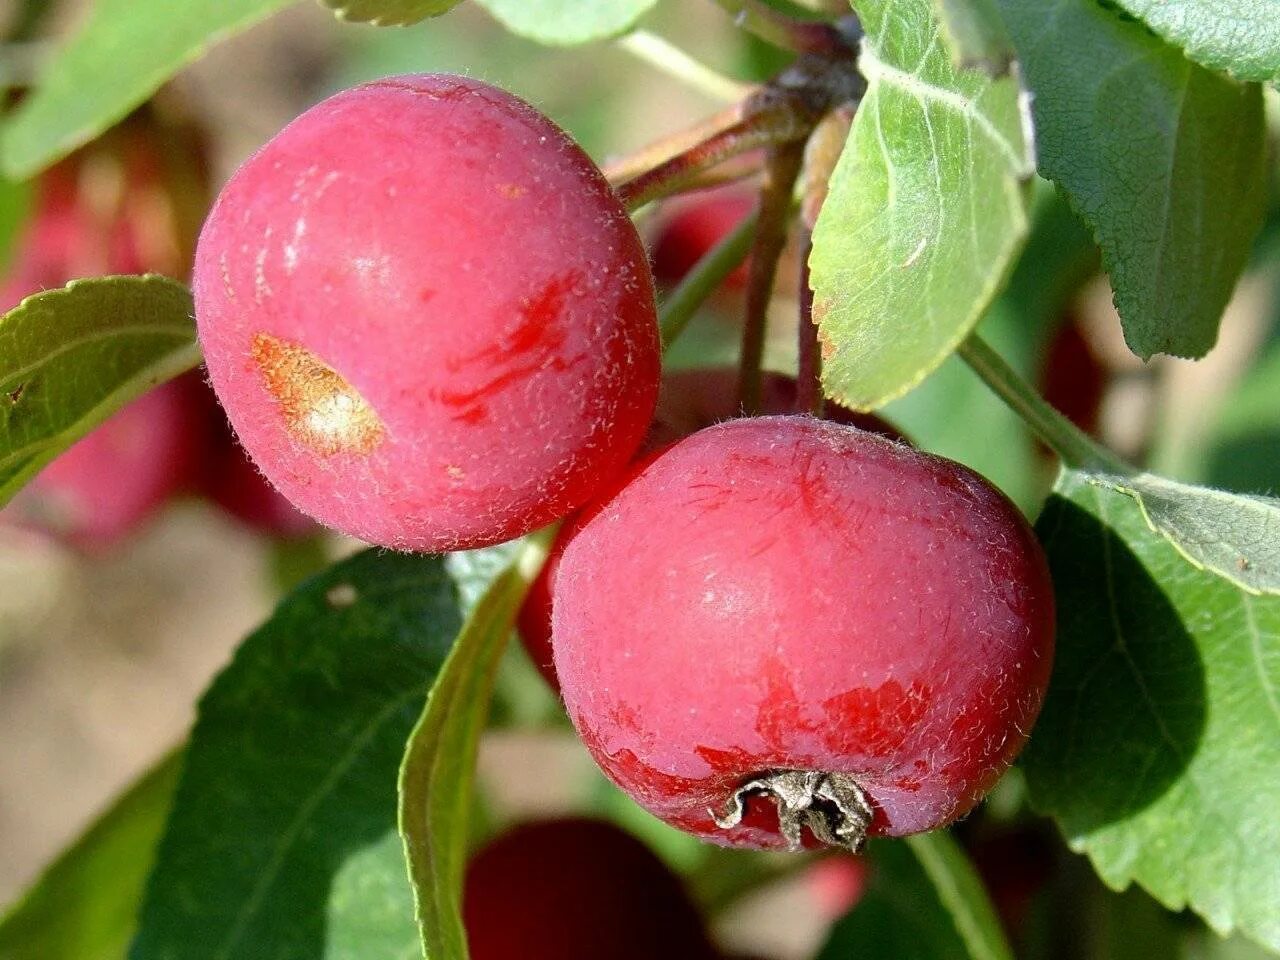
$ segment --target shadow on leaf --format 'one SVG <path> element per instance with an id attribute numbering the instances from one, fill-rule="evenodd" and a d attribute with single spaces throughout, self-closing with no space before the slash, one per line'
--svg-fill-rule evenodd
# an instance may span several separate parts
<path id="1" fill-rule="evenodd" d="M 1135 815 L 1156 801 L 1177 781 L 1198 749 L 1206 721 L 1205 675 L 1199 652 L 1163 589 L 1121 537 L 1094 514 L 1061 496 L 1054 496 L 1046 507 L 1037 527 L 1049 553 L 1058 606 L 1057 654 L 1049 695 L 1025 756 L 1026 770 L 1036 806 L 1055 815 L 1068 836 L 1074 838 Z M 1086 492 L 1101 504 L 1115 502 L 1107 494 Z"/>

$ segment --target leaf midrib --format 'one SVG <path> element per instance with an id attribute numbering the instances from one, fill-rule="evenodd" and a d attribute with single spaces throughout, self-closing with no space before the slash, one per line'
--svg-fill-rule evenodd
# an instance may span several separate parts
<path id="1" fill-rule="evenodd" d="M 918 76 L 891 65 L 882 60 L 871 45 L 864 43 L 858 60 L 859 68 L 870 85 L 882 83 L 898 87 L 919 100 L 929 100 L 943 104 L 971 120 L 1004 155 L 1014 171 L 1025 168 L 1026 160 L 979 108 L 975 101 L 954 92 L 923 81 Z"/>
<path id="2" fill-rule="evenodd" d="M 170 325 L 148 324 L 119 328 L 96 329 L 76 338 L 64 342 L 24 366 L 4 373 L 0 380 L 0 389 L 7 387 L 11 381 L 24 377 L 73 350 L 115 337 L 142 336 L 159 336 L 168 337 L 185 342 L 195 340 L 191 328 L 177 329 Z"/>

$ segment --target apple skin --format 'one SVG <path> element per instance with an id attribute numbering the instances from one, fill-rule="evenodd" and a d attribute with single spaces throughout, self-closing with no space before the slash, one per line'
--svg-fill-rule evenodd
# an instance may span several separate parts
<path id="1" fill-rule="evenodd" d="M 766 848 L 786 847 L 774 806 L 755 796 L 743 821 L 727 828 L 716 823 L 739 788 L 773 771 L 810 771 L 854 780 L 871 806 L 870 835 L 904 835 L 936 828 L 968 812 L 1012 763 L 1040 711 L 1051 668 L 1054 638 L 1053 591 L 1043 551 L 1024 518 L 1000 492 L 970 469 L 852 427 L 795 416 L 737 419 L 702 430 L 658 456 L 575 531 L 559 562 L 552 616 L 555 665 L 568 715 L 601 768 L 642 806 L 667 823 L 717 844 Z"/>
<path id="2" fill-rule="evenodd" d="M 575 511 L 631 459 L 651 418 L 658 387 L 659 347 L 651 276 L 643 246 L 625 210 L 595 165 L 561 130 L 524 102 L 489 85 L 457 76 L 419 75 L 384 79 L 344 91 L 304 113 L 243 165 L 223 190 L 199 239 L 194 287 L 199 330 L 210 378 L 242 444 L 276 488 L 307 514 L 346 534 L 390 548 L 431 552 L 475 548 L 517 537 Z"/>

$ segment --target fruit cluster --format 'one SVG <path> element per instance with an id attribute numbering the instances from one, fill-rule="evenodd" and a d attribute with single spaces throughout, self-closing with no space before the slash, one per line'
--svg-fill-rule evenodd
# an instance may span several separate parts
<path id="1" fill-rule="evenodd" d="M 659 402 L 660 354 L 650 264 L 625 208 L 595 165 L 570 138 L 526 103 L 472 79 L 427 75 L 386 79 L 340 93 L 301 116 L 241 167 L 222 192 L 199 239 L 194 280 L 199 330 L 211 381 L 243 444 L 274 485 L 307 514 L 343 532 L 393 549 L 439 551 L 494 545 L 570 516 L 523 619 L 537 659 L 560 688 L 571 719 L 600 766 L 642 805 L 669 823 L 718 844 L 791 848 L 819 842 L 857 848 L 867 834 L 899 835 L 931 829 L 966 813 L 1013 761 L 1038 713 L 1049 674 L 1053 642 L 1053 593 L 1041 547 L 1017 510 L 987 482 L 963 466 L 917 451 L 881 423 L 833 407 L 825 419 L 792 414 L 797 385 L 783 376 L 765 381 L 765 416 L 737 419 L 725 372 L 667 377 Z"/>

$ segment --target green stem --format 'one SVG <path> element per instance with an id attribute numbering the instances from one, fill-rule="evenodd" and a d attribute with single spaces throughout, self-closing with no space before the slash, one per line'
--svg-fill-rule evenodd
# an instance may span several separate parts
<path id="1" fill-rule="evenodd" d="M 753 214 L 746 218 L 710 251 L 704 255 L 665 300 L 659 314 L 660 337 L 664 351 L 680 335 L 698 309 L 745 257 L 752 243 L 757 223 L 757 215 Z"/>
<path id="2" fill-rule="evenodd" d="M 724 76 L 694 58 L 662 37 L 645 30 L 636 30 L 616 40 L 617 45 L 642 61 L 676 80 L 714 100 L 732 103 L 742 101 L 752 93 L 753 87 Z"/>
<path id="3" fill-rule="evenodd" d="M 988 345 L 976 333 L 970 335 L 958 348 L 958 354 L 998 396 L 1026 422 L 1059 456 L 1066 465 L 1075 468 L 1120 475 L 1131 475 L 1135 469 L 1093 440 L 1049 404 Z"/>

